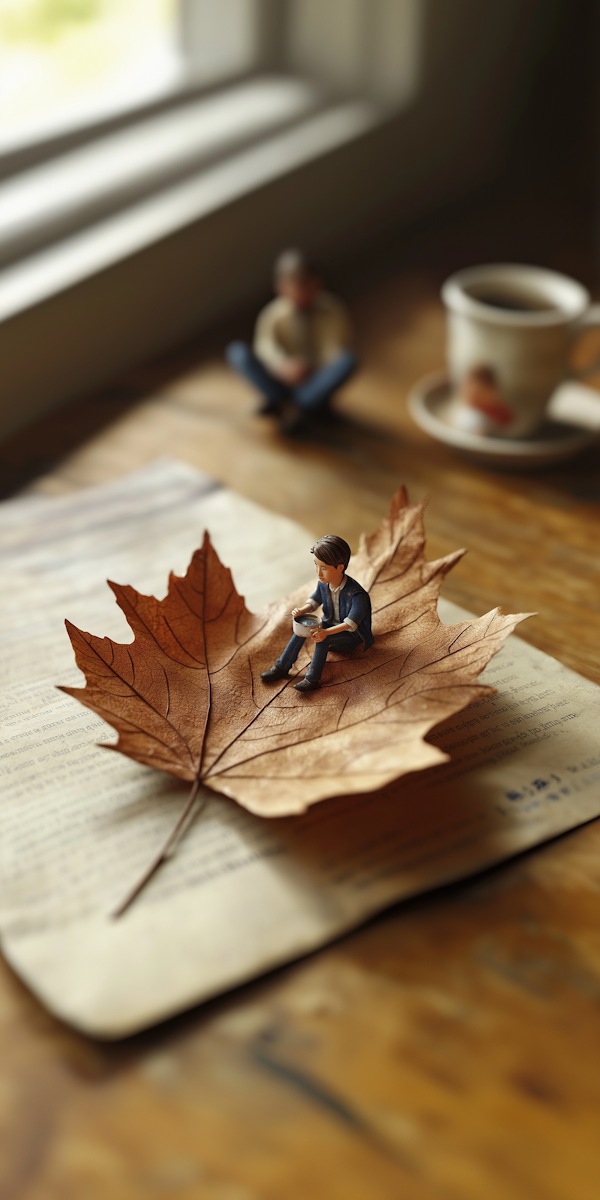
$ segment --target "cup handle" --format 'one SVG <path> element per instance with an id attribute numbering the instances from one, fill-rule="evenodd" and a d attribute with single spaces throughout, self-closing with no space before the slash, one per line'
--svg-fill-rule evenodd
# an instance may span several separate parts
<path id="1" fill-rule="evenodd" d="M 587 329 L 596 328 L 600 328 L 600 304 L 592 304 L 585 313 L 577 322 L 573 331 L 573 341 Z M 593 361 L 584 368 L 580 370 L 571 369 L 570 373 L 573 378 L 578 379 L 585 379 L 600 368 L 600 349 Z"/>

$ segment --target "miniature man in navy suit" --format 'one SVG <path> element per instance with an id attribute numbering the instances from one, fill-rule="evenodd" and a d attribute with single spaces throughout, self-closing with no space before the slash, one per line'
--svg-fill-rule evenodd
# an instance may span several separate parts
<path id="1" fill-rule="evenodd" d="M 293 610 L 291 616 L 295 618 L 313 611 L 323 605 L 323 625 L 308 636 L 316 643 L 311 663 L 304 678 L 294 685 L 296 690 L 306 692 L 319 688 L 321 674 L 329 651 L 349 653 L 362 643 L 365 651 L 373 645 L 374 639 L 371 629 L 371 604 L 369 595 L 357 582 L 345 573 L 351 554 L 350 547 L 342 538 L 335 535 L 325 535 L 311 548 L 318 580 L 317 587 L 305 604 Z M 289 669 L 296 660 L 305 640 L 294 634 L 273 666 L 260 674 L 265 683 L 286 677 Z"/>

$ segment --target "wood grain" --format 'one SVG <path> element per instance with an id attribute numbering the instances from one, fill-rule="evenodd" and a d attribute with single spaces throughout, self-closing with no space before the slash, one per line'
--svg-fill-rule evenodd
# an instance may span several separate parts
<path id="1" fill-rule="evenodd" d="M 156 1193 L 188 1200 L 315 1200 L 596 1200 L 600 1170 L 598 1135 L 600 958 L 598 934 L 600 823 L 596 822 L 485 876 L 397 908 L 309 959 L 122 1045 L 105 1046 L 77 1036 L 47 1016 L 5 966 L 0 977 L 0 1194 L 10 1200 L 145 1200 Z M 167 452 L 199 466 L 251 498 L 323 533 L 323 520 L 355 545 L 361 529 L 376 528 L 399 481 L 407 483 L 413 501 L 431 495 L 427 518 L 429 554 L 439 558 L 466 544 L 471 550 L 445 585 L 445 595 L 480 614 L 500 602 L 507 610 L 536 609 L 521 635 L 600 683 L 598 623 L 598 452 L 540 475 L 485 473 L 414 429 L 404 407 L 407 388 L 419 376 L 443 362 L 444 322 L 434 273 L 398 271 L 356 289 L 353 305 L 362 340 L 363 368 L 341 398 L 344 421 L 295 442 L 285 441 L 268 419 L 255 416 L 255 398 L 211 350 L 179 365 L 171 382 L 163 366 L 144 372 L 134 397 L 106 404 L 110 419 L 99 429 L 99 398 L 90 404 L 90 438 L 80 411 L 81 440 L 35 487 L 53 493 L 109 479 Z M 4 460 L 23 479 L 30 461 L 42 462 L 50 428 L 44 424 L 4 448 Z M 57 413 L 54 436 L 58 454 L 66 416 Z"/>

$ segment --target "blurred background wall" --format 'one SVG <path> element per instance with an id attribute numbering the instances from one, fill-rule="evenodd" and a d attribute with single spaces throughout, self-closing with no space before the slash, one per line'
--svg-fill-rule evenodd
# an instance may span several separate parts
<path id="1" fill-rule="evenodd" d="M 499 202 L 525 196 L 582 225 L 592 253 L 596 210 L 598 101 L 596 83 L 597 5 L 588 0 L 373 0 L 194 0 L 171 8 L 188 64 L 183 76 L 161 59 L 165 81 L 162 93 L 145 92 L 144 70 L 138 70 L 137 93 L 111 111 L 80 108 L 70 127 L 67 104 L 62 127 L 17 133 L 0 148 L 0 218 L 5 188 L 9 213 L 31 193 L 35 218 L 9 238 L 0 255 L 0 436 L 66 398 L 103 382 L 120 369 L 177 342 L 192 331 L 267 294 L 273 255 L 287 243 L 300 243 L 328 267 L 369 251 L 380 254 L 425 215 L 442 220 L 448 205 Z M 185 117 L 186 106 L 204 104 L 256 79 L 302 80 L 305 109 L 288 118 L 275 114 L 270 125 L 201 162 L 193 154 L 120 188 L 118 163 L 102 197 L 49 218 L 55 166 L 69 160 L 70 170 L 93 171 L 93 159 L 79 156 L 123 132 L 146 137 L 154 119 Z M 181 214 L 147 234 L 149 204 L 175 207 L 178 196 Z M 196 213 L 182 202 L 192 186 L 204 197 Z M 178 130 L 169 124 L 167 141 L 174 145 Z M 154 70 L 151 45 L 145 71 Z"/>

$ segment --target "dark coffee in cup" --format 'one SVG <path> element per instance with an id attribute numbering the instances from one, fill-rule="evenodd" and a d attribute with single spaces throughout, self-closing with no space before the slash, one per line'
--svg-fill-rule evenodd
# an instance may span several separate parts
<path id="1" fill-rule="evenodd" d="M 310 615 L 302 615 L 295 618 L 296 622 L 301 625 L 311 628 L 315 628 L 319 625 L 319 621 L 314 617 Z"/>
<path id="2" fill-rule="evenodd" d="M 555 306 L 543 298 L 514 293 L 497 291 L 487 291 L 475 289 L 469 289 L 468 294 L 479 303 L 494 308 L 510 312 L 521 313 L 548 312 L 555 311 Z"/>

